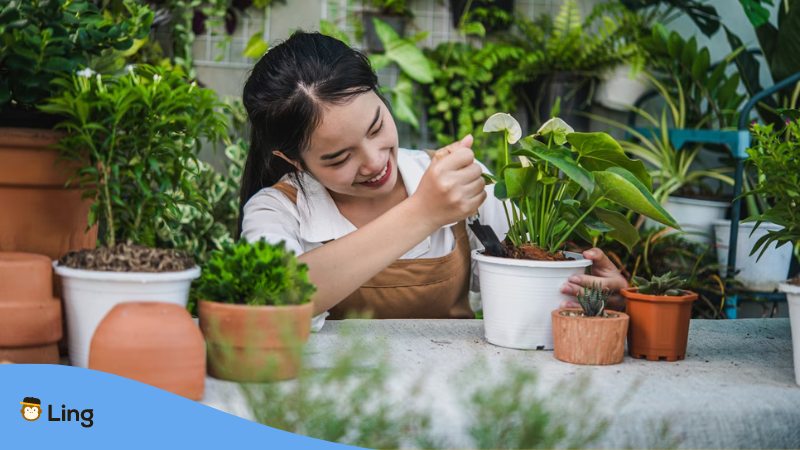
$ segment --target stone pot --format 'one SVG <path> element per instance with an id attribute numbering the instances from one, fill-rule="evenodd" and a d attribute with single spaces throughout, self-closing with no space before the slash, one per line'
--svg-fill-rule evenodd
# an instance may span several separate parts
<path id="1" fill-rule="evenodd" d="M 0 359 L 18 363 L 35 363 L 58 364 L 59 360 L 58 343 L 62 336 L 62 312 L 60 300 L 52 296 L 52 270 L 48 256 L 27 253 L 9 252 L 0 252 Z"/>
<path id="2" fill-rule="evenodd" d="M 656 296 L 637 293 L 638 288 L 624 288 L 621 293 L 626 300 L 626 312 L 630 318 L 630 323 L 628 333 L 628 347 L 630 356 L 637 358 L 643 358 L 653 361 L 663 360 L 670 361 L 681 360 L 685 358 L 688 339 L 688 334 L 691 315 L 692 303 L 699 297 L 695 292 L 685 291 L 683 296 Z"/>
<path id="3" fill-rule="evenodd" d="M 586 259 L 566 261 L 538 261 L 486 256 L 477 250 L 472 252 L 472 257 L 478 264 L 485 336 L 488 342 L 499 346 L 520 349 L 553 349 L 553 338 L 551 312 L 559 307 L 563 300 L 573 299 L 559 291 L 570 276 L 584 273 L 586 267 L 591 266 L 591 261 Z"/>
<path id="4" fill-rule="evenodd" d="M 194 400 L 201 400 L 203 396 L 206 367 L 205 343 L 201 332 L 186 309 L 174 303 L 148 302 L 128 302 L 117 304 L 99 324 L 92 339 L 89 355 L 89 368 L 115 374 L 154 386 Z"/>
<path id="5" fill-rule="evenodd" d="M 213 377 L 227 380 L 243 382 L 263 382 L 295 378 L 301 365 L 302 349 L 310 334 L 311 317 L 313 308 L 311 302 L 300 305 L 274 306 L 258 306 L 231 304 L 200 300 L 198 307 L 200 327 L 207 341 L 209 373 Z"/>
<path id="6" fill-rule="evenodd" d="M 624 356 L 625 342 L 629 323 L 629 316 L 625 313 L 614 311 L 607 311 L 605 317 L 592 317 L 584 316 L 581 308 L 561 308 L 552 312 L 554 351 L 554 357 L 558 360 L 574 364 L 591 365 L 608 365 L 622 363 Z"/>

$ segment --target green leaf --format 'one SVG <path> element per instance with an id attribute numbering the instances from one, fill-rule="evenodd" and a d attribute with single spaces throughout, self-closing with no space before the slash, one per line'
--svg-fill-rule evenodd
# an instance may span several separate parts
<path id="1" fill-rule="evenodd" d="M 507 196 L 511 198 L 527 197 L 532 195 L 536 187 L 536 182 L 537 170 L 533 167 L 521 167 L 519 168 L 509 168 L 503 172 L 503 178 L 505 182 Z"/>
<path id="2" fill-rule="evenodd" d="M 592 173 L 598 186 L 602 191 L 603 196 L 622 206 L 673 228 L 680 229 L 680 227 L 670 215 L 652 196 L 648 189 L 630 172 L 620 167 L 613 167 L 606 170 Z"/>
<path id="3" fill-rule="evenodd" d="M 710 53 L 707 47 L 703 47 L 700 51 L 696 56 L 691 66 L 692 73 L 692 77 L 696 80 L 702 82 L 706 79 L 706 75 L 708 71 L 710 63 Z"/>
<path id="4" fill-rule="evenodd" d="M 375 53 L 368 56 L 370 63 L 374 71 L 379 71 L 388 66 L 392 61 L 386 55 L 382 54 Z"/>
<path id="5" fill-rule="evenodd" d="M 514 156 L 523 156 L 535 159 L 546 161 L 559 169 L 570 179 L 578 184 L 589 193 L 593 192 L 595 185 L 595 181 L 591 173 L 582 167 L 573 159 L 569 150 L 563 147 L 549 148 L 531 137 L 528 137 L 521 140 L 522 149 L 515 149 L 510 153 Z"/>
<path id="6" fill-rule="evenodd" d="M 260 32 L 253 34 L 249 40 L 245 48 L 242 53 L 243 56 L 250 58 L 259 58 L 265 54 L 269 48 L 269 44 L 263 40 L 263 34 Z"/>
<path id="7" fill-rule="evenodd" d="M 422 84 L 429 84 L 433 82 L 433 76 L 429 61 L 424 55 L 421 50 L 408 41 L 403 40 L 399 40 L 385 47 L 387 49 L 385 55 L 399 66 L 403 72 L 415 81 Z"/>
<path id="8" fill-rule="evenodd" d="M 468 35 L 472 35 L 480 37 L 485 37 L 486 33 L 486 30 L 483 24 L 479 22 L 468 22 L 461 27 L 460 30 L 463 34 Z"/>
<path id="9" fill-rule="evenodd" d="M 398 41 L 402 40 L 398 33 L 389 25 L 383 21 L 377 18 L 373 17 L 372 20 L 374 27 L 376 33 L 379 39 L 384 46 L 384 48 L 388 48 L 389 46 L 394 44 Z"/>
<path id="10" fill-rule="evenodd" d="M 626 216 L 618 212 L 597 207 L 593 213 L 601 220 L 612 228 L 607 234 L 625 246 L 629 252 L 633 252 L 633 248 L 640 238 L 638 231 L 628 220 Z"/>
<path id="11" fill-rule="evenodd" d="M 320 21 L 320 33 L 337 39 L 343 42 L 348 45 L 350 45 L 350 40 L 346 33 L 339 29 L 333 22 L 324 19 Z"/>
<path id="12" fill-rule="evenodd" d="M 567 134 L 567 140 L 578 154 L 580 165 L 590 171 L 599 171 L 614 167 L 623 167 L 632 173 L 650 190 L 652 186 L 650 174 L 642 161 L 629 158 L 619 143 L 611 136 L 603 132 L 581 133 L 575 133 Z"/>

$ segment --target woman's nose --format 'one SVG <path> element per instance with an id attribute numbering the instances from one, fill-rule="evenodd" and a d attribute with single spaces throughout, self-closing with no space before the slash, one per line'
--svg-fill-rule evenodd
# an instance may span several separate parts
<path id="1" fill-rule="evenodd" d="M 362 161 L 360 169 L 360 175 L 367 176 L 374 175 L 382 170 L 385 166 L 385 156 L 383 156 L 381 152 L 373 151 L 368 154 Z"/>

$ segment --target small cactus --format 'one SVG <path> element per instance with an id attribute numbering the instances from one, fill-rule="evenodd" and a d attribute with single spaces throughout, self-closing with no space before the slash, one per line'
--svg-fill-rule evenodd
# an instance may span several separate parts
<path id="1" fill-rule="evenodd" d="M 668 272 L 661 276 L 653 276 L 648 280 L 642 277 L 634 276 L 632 279 L 633 286 L 638 287 L 638 292 L 644 294 L 658 296 L 679 296 L 683 295 L 682 287 L 686 284 L 686 280 L 672 274 L 672 272 Z"/>
<path id="2" fill-rule="evenodd" d="M 589 288 L 584 288 L 583 294 L 577 294 L 577 299 L 583 310 L 585 316 L 602 316 L 604 312 L 605 306 L 610 295 L 610 291 L 604 289 L 598 284 L 594 284 Z"/>

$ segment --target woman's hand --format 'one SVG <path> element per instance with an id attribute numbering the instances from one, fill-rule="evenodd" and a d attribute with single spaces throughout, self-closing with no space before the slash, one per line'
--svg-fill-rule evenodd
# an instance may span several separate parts
<path id="1" fill-rule="evenodd" d="M 419 203 L 423 219 L 431 221 L 431 225 L 438 227 L 462 220 L 471 215 L 475 214 L 486 197 L 485 184 L 481 176 L 483 170 L 475 161 L 471 146 L 474 139 L 469 135 L 463 139 L 436 151 L 428 168 L 424 174 L 417 189 L 411 198 Z"/>
<path id="2" fill-rule="evenodd" d="M 594 284 L 598 284 L 604 289 L 609 290 L 616 295 L 620 289 L 628 287 L 628 282 L 613 263 L 601 249 L 597 248 L 593 248 L 582 252 L 583 256 L 593 262 L 591 269 L 591 274 L 581 274 L 571 276 L 567 282 L 561 287 L 561 293 L 571 296 L 575 296 L 583 292 L 583 288 L 589 288 Z M 618 296 L 614 295 L 610 300 L 611 306 L 621 306 L 623 300 Z M 563 301 L 560 307 L 580 307 L 577 301 Z"/>

